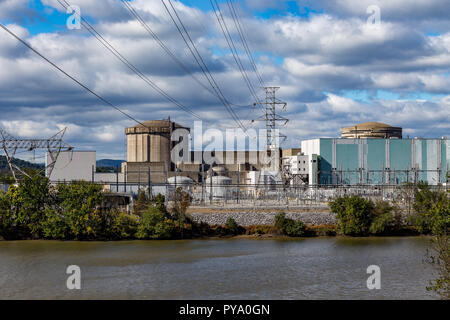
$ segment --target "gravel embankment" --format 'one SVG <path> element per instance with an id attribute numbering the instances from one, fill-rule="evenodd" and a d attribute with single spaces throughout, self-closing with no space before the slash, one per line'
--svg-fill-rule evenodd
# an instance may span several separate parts
<path id="1" fill-rule="evenodd" d="M 193 213 L 190 214 L 196 222 L 203 222 L 212 225 L 224 225 L 229 217 L 233 218 L 240 226 L 263 225 L 274 225 L 275 216 L 279 213 L 256 213 L 252 212 L 238 213 L 217 213 L 213 214 Z M 302 213 L 287 213 L 285 217 L 298 220 L 310 225 L 318 225 L 327 224 L 331 225 L 336 223 L 336 219 L 335 214 L 328 212 L 306 212 Z"/>

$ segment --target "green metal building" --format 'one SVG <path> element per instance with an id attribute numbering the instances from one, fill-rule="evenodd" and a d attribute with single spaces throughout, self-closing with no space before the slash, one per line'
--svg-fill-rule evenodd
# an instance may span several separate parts
<path id="1" fill-rule="evenodd" d="M 314 173 L 317 177 L 319 184 L 344 185 L 396 185 L 408 182 L 415 183 L 421 181 L 427 181 L 431 186 L 447 182 L 446 176 L 450 166 L 450 143 L 446 138 L 440 139 L 376 139 L 372 138 L 362 139 L 330 138 L 320 138 L 302 142 L 302 152 L 306 155 L 315 154 L 319 156 L 318 171 Z"/>

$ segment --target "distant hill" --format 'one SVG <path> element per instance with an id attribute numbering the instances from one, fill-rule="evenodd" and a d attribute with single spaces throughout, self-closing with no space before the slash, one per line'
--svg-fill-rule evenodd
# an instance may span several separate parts
<path id="1" fill-rule="evenodd" d="M 16 165 L 21 168 L 40 169 L 42 169 L 46 166 L 43 164 L 36 164 L 26 161 L 18 159 L 14 159 L 13 162 Z M 0 156 L 0 172 L 4 173 L 9 171 L 9 168 L 7 160 L 5 156 Z"/>
<path id="2" fill-rule="evenodd" d="M 97 168 L 111 168 L 120 167 L 123 162 L 125 162 L 125 160 L 117 160 L 105 159 L 101 159 L 103 160 L 98 160 L 96 163 Z"/>

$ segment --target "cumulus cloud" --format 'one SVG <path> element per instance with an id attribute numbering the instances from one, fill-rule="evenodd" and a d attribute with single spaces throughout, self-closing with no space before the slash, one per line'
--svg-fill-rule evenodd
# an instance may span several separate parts
<path id="1" fill-rule="evenodd" d="M 282 115 L 292 120 L 284 130 L 290 138 L 284 146 L 298 146 L 301 139 L 325 136 L 338 136 L 340 127 L 364 121 L 380 121 L 404 127 L 406 134 L 432 136 L 449 135 L 450 109 L 450 31 L 430 35 L 423 27 L 425 22 L 444 25 L 449 19 L 442 14 L 444 1 L 419 1 L 406 5 L 404 1 L 361 1 L 357 3 L 341 0 L 337 6 L 329 2 L 315 1 L 307 6 L 320 9 L 324 13 L 301 17 L 293 15 L 279 16 L 269 19 L 259 19 L 248 12 L 241 18 L 257 64 L 266 84 L 281 86 L 279 98 L 288 102 L 288 110 Z M 100 157 L 124 158 L 124 128 L 134 123 L 86 92 L 0 29 L 0 94 L 1 126 L 15 134 L 25 136 L 46 136 L 68 126 L 67 139 L 78 149 L 97 149 Z M 170 118 L 192 128 L 194 119 L 161 96 L 121 63 L 85 30 L 61 30 L 43 33 L 30 32 L 20 24 L 13 10 L 28 10 L 25 1 L 2 0 L 0 4 L 0 21 L 16 21 L 7 26 L 76 78 L 140 121 Z M 96 1 L 78 0 L 82 13 L 118 51 L 169 94 L 203 118 L 205 129 L 235 127 L 236 123 L 215 96 L 200 86 L 163 51 L 118 0 Z M 259 107 L 248 107 L 254 102 L 230 53 L 215 16 L 211 11 L 202 11 L 174 0 L 177 8 L 204 60 L 224 94 L 234 104 L 233 108 L 247 127 L 262 114 Z M 205 86 L 209 85 L 159 0 L 135 0 L 131 3 L 163 41 Z M 388 100 L 374 99 L 378 90 L 385 90 L 401 96 L 411 94 L 439 95 L 439 100 Z M 254 86 L 259 87 L 250 64 L 242 49 L 232 20 L 223 5 L 226 21 L 242 53 L 242 60 Z M 367 25 L 365 7 L 370 2 L 381 6 L 383 23 L 377 27 Z M 269 8 L 284 9 L 286 4 L 280 1 L 248 1 L 245 6 L 258 10 Z M 365 92 L 369 98 L 366 102 L 344 94 L 349 91 Z M 43 4 L 60 12 L 65 12 L 56 0 L 42 0 Z M 264 93 L 260 90 L 259 95 L 264 99 Z"/>

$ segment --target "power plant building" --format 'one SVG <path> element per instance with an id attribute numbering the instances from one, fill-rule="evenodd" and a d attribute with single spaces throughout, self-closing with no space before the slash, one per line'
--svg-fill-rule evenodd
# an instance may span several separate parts
<path id="1" fill-rule="evenodd" d="M 446 182 L 446 176 L 450 163 L 450 142 L 446 139 L 378 139 L 374 138 L 360 139 L 347 139 L 321 138 L 303 141 L 301 145 L 305 155 L 311 155 L 315 154 L 319 156 L 319 163 L 317 175 L 319 184 L 344 185 L 366 184 L 375 185 L 396 185 L 409 182 L 427 181 L 431 186 Z"/>

